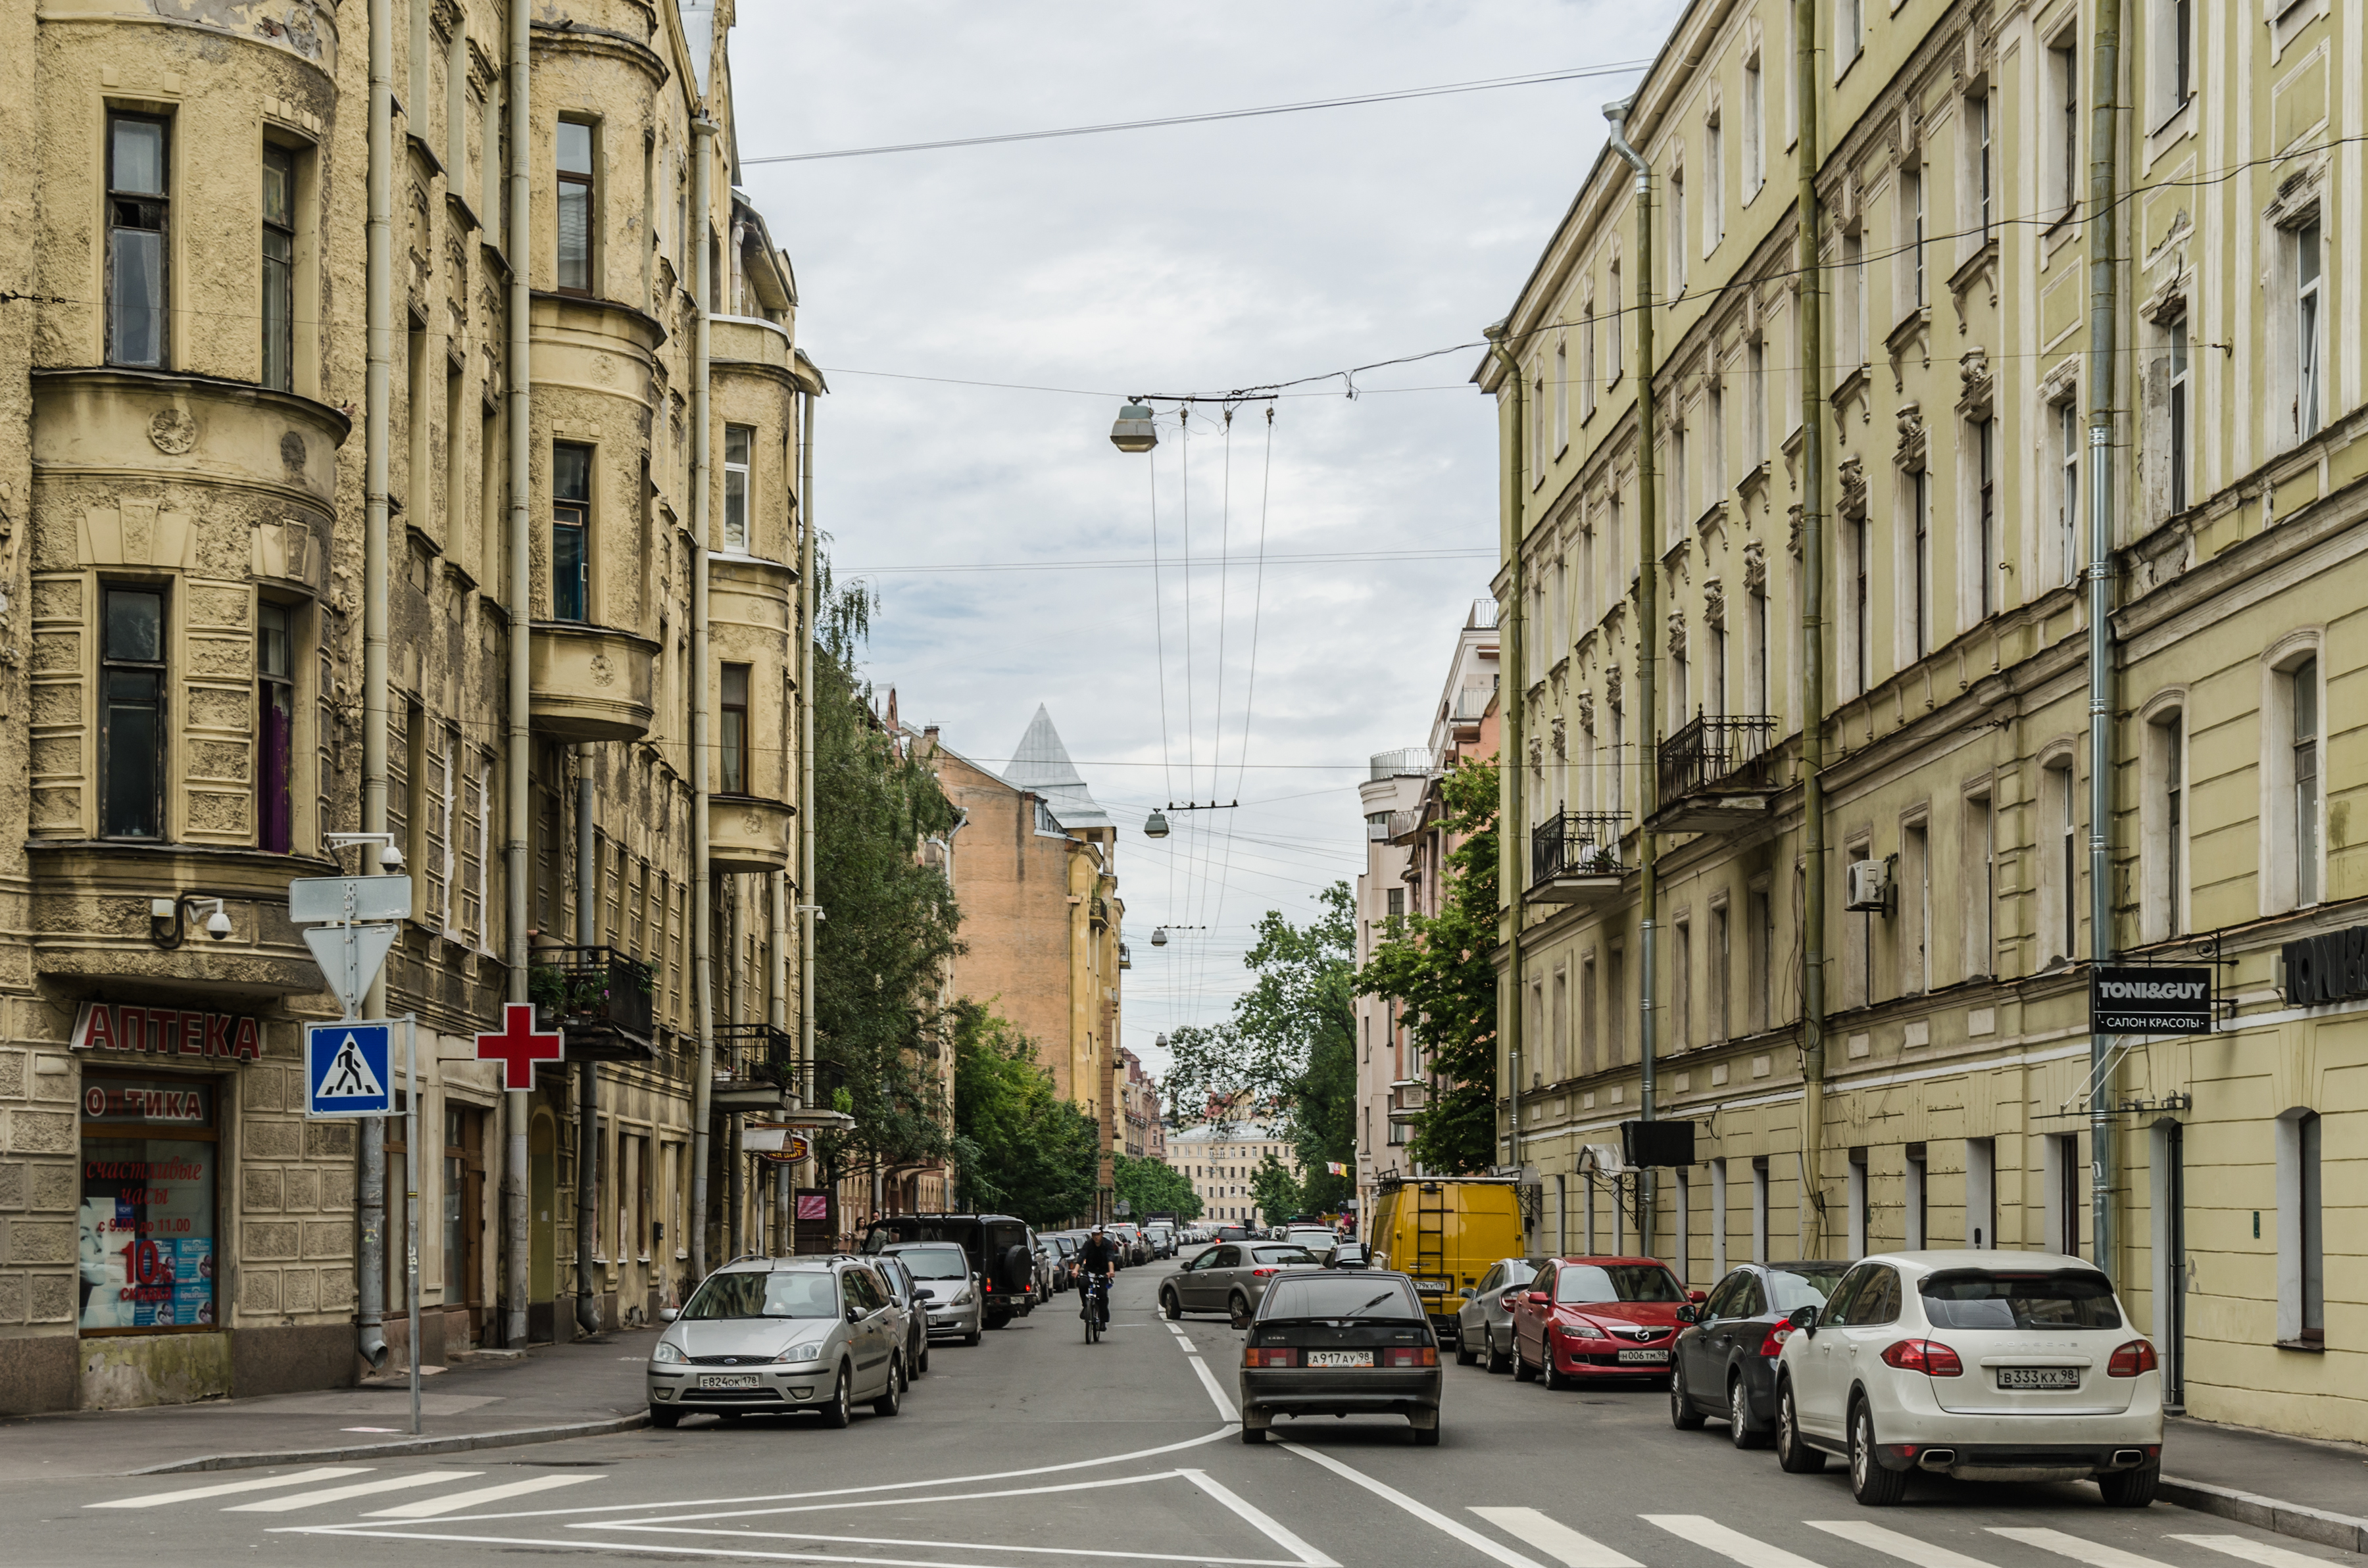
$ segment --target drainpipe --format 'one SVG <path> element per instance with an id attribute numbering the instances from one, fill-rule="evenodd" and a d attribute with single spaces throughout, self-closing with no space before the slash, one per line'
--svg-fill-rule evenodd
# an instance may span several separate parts
<path id="1" fill-rule="evenodd" d="M 1502 708 L 1500 760 L 1500 897 L 1508 917 L 1501 933 L 1508 950 L 1508 990 L 1498 1007 L 1497 1029 L 1504 1040 L 1508 1094 L 1508 1163 L 1518 1174 L 1523 1160 L 1519 1101 L 1522 1088 L 1524 976 L 1522 963 L 1521 899 L 1529 880 L 1522 771 L 1526 708 L 1524 650 L 1524 562 L 1526 388 L 1521 369 L 1507 346 L 1508 324 L 1499 322 L 1483 334 L 1513 384 L 1511 435 L 1508 447 L 1508 488 L 1509 498 L 1503 553 L 1512 566 L 1509 608 L 1500 612 L 1500 670 L 1506 694 Z"/>
<path id="2" fill-rule="evenodd" d="M 1658 623 L 1657 565 L 1659 552 L 1655 454 L 1656 414 L 1651 286 L 1655 271 L 1649 163 L 1624 137 L 1624 122 L 1634 102 L 1634 96 L 1605 106 L 1611 148 L 1634 170 L 1637 236 L 1635 363 L 1638 434 L 1638 517 L 1639 538 L 1638 625 L 1639 780 L 1640 948 L 1640 1048 L 1642 1119 L 1650 1122 L 1656 1115 L 1657 990 L 1657 866 L 1656 840 L 1650 824 L 1658 809 L 1658 648 L 1662 633 Z M 1636 1173 L 1638 1255 L 1650 1256 L 1653 1252 L 1656 1190 L 1653 1170 L 1648 1166 Z"/>
<path id="3" fill-rule="evenodd" d="M 2091 395 L 2089 440 L 2091 537 L 2089 554 L 2089 614 L 2091 943 L 2093 965 L 2103 965 L 2115 951 L 2112 889 L 2112 712 L 2115 653 L 2111 618 L 2112 608 L 2113 494 L 2111 442 L 2116 398 L 2116 235 L 2121 13 L 2119 0 L 2099 0 L 2095 9 L 2089 244 L 2090 259 L 2089 377 Z M 2090 1096 L 2092 1242 L 2094 1260 L 2111 1278 L 2118 1275 L 2113 1198 L 2112 1037 L 2092 1029 Z"/>
<path id="4" fill-rule="evenodd" d="M 594 1256 L 598 1229 L 599 1142 L 598 1137 L 598 1085 L 596 1064 L 587 1059 L 577 1063 L 579 1098 L 578 1118 L 575 1318 L 586 1337 L 597 1336 L 601 1328 Z M 594 746 L 581 742 L 574 748 L 577 766 L 576 834 L 576 944 L 587 949 L 596 944 L 598 870 L 594 825 L 595 799 Z"/>
<path id="5" fill-rule="evenodd" d="M 1823 1256 L 1826 1233 L 1822 1158 L 1826 1078 L 1825 1001 L 1827 867 L 1823 774 L 1826 684 L 1824 650 L 1823 349 L 1817 251 L 1821 216 L 1816 183 L 1819 168 L 1816 30 L 1817 0 L 1793 0 L 1796 97 L 1799 103 L 1796 266 L 1801 280 L 1798 304 L 1801 354 L 1802 484 L 1801 659 L 1803 696 L 1801 772 L 1804 790 L 1804 892 L 1801 990 L 1804 1096 L 1800 1159 L 1809 1199 L 1810 1256 Z"/>
<path id="6" fill-rule="evenodd" d="M 708 1273 L 707 1222 L 714 1047 L 711 941 L 712 884 L 709 824 L 709 594 L 707 551 L 711 508 L 710 327 L 712 236 L 711 169 L 717 123 L 702 116 L 694 122 L 693 200 L 698 211 L 698 247 L 691 269 L 695 312 L 693 389 L 692 709 L 693 975 L 698 1047 L 693 1113 L 691 1269 L 695 1284 Z"/>
<path id="7" fill-rule="evenodd" d="M 789 1018 L 788 987 L 790 983 L 789 949 L 792 929 L 789 874 L 784 870 L 769 878 L 772 897 L 773 976 L 768 1023 L 786 1039 Z M 791 1253 L 791 1176 L 790 1165 L 783 1161 L 772 1164 L 774 1226 L 772 1231 L 780 1255 Z"/>
<path id="8" fill-rule="evenodd" d="M 388 744 L 388 564 L 391 365 L 393 351 L 393 0 L 370 0 L 366 353 L 362 831 L 386 832 Z M 383 1326 L 386 1263 L 384 1120 L 370 1117 L 361 1123 L 359 1227 L 357 1289 L 358 1351 L 373 1369 L 383 1366 L 389 1354 Z M 364 1017 L 384 1017 L 383 974 L 373 982 L 364 1002 Z"/>
<path id="9" fill-rule="evenodd" d="M 800 960 L 799 1054 L 803 1104 L 814 1109 L 816 1096 L 814 1004 L 816 971 L 815 946 L 818 891 L 816 885 L 815 699 L 817 666 L 814 459 L 816 392 L 804 393 L 799 505 L 802 528 L 801 558 L 800 692 L 801 758 L 798 814 L 801 860 L 798 883 Z"/>
<path id="10" fill-rule="evenodd" d="M 507 363 L 506 371 L 508 510 L 507 550 L 508 635 L 507 755 L 505 767 L 507 1002 L 529 1003 L 529 839 L 531 820 L 530 650 L 532 596 L 530 549 L 530 288 L 532 228 L 529 0 L 510 0 L 507 17 L 508 219 L 504 241 L 509 263 Z M 516 1348 L 527 1344 L 530 1254 L 528 1158 L 529 1090 L 504 1094 L 505 1153 L 502 1179 L 505 1309 L 503 1344 Z"/>

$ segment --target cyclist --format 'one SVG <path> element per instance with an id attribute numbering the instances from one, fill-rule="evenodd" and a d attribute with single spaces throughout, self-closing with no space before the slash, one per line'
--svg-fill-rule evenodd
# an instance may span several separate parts
<path id="1" fill-rule="evenodd" d="M 1088 1311 L 1097 1312 L 1099 1326 L 1106 1327 L 1109 1320 L 1108 1290 L 1111 1277 L 1119 1265 L 1120 1250 L 1118 1244 L 1107 1235 L 1102 1226 L 1097 1223 L 1084 1246 L 1079 1250 L 1077 1265 L 1084 1288 L 1080 1318 Z"/>

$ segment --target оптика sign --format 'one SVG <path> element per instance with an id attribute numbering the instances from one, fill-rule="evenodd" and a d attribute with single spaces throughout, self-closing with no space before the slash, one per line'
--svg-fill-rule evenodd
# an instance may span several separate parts
<path id="1" fill-rule="evenodd" d="M 2211 1032 L 2214 1024 L 2213 971 L 2209 967 L 2130 966 L 2100 966 L 2092 971 L 2090 1030 L 2100 1033 L 2155 1035 Z"/>

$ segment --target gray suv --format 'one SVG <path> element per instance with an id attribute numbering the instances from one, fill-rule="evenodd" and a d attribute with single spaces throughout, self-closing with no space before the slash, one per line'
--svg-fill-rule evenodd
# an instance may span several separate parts
<path id="1" fill-rule="evenodd" d="M 844 1257 L 741 1259 L 708 1276 L 680 1311 L 661 1311 L 667 1324 L 654 1349 L 645 1373 L 652 1424 L 660 1428 L 675 1427 L 686 1414 L 706 1412 L 728 1422 L 749 1413 L 818 1412 L 827 1426 L 845 1427 L 854 1403 L 867 1401 L 879 1416 L 896 1415 L 911 1373 L 905 1358 L 908 1325 L 888 1286 L 867 1263 Z"/>
<path id="2" fill-rule="evenodd" d="M 957 1337 L 967 1346 L 980 1343 L 984 1310 L 981 1292 L 964 1247 L 954 1242 L 893 1243 L 883 1250 L 913 1277 L 916 1297 L 926 1311 L 928 1337 Z"/>

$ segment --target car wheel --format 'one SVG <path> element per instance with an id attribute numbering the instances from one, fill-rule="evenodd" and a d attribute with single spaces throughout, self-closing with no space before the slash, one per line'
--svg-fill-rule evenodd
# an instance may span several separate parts
<path id="1" fill-rule="evenodd" d="M 1493 1330 L 1485 1333 L 1485 1369 L 1493 1374 L 1500 1374 L 1508 1371 L 1511 1366 L 1510 1350 L 1501 1351 L 1497 1348 Z"/>
<path id="2" fill-rule="evenodd" d="M 1478 1358 L 1478 1352 L 1474 1346 L 1471 1334 L 1459 1324 L 1454 1358 L 1459 1366 L 1472 1366 Z"/>
<path id="3" fill-rule="evenodd" d="M 1236 1330 L 1247 1330 L 1251 1323 L 1251 1308 L 1246 1297 L 1237 1293 L 1232 1298 L 1230 1305 L 1231 1326 Z"/>
<path id="4" fill-rule="evenodd" d="M 974 1328 L 964 1335 L 962 1342 L 966 1347 L 975 1347 L 981 1343 L 982 1334 Z"/>
<path id="5" fill-rule="evenodd" d="M 1826 1455 L 1806 1444 L 1799 1426 L 1793 1387 L 1788 1381 L 1780 1383 L 1775 1443 L 1780 1468 L 1787 1473 L 1803 1474 L 1821 1474 L 1826 1467 Z"/>
<path id="6" fill-rule="evenodd" d="M 1513 1374 L 1516 1381 L 1521 1382 L 1532 1381 L 1538 1371 L 1527 1361 L 1517 1335 L 1513 1337 L 1512 1349 Z"/>
<path id="7" fill-rule="evenodd" d="M 1182 1312 L 1178 1295 L 1171 1290 L 1162 1291 L 1160 1301 L 1161 1309 L 1164 1316 L 1170 1321 L 1181 1319 Z"/>
<path id="8" fill-rule="evenodd" d="M 823 1424 L 827 1428 L 843 1428 L 848 1426 L 850 1417 L 851 1375 L 849 1369 L 843 1364 L 839 1369 L 829 1403 L 820 1411 Z"/>
<path id="9" fill-rule="evenodd" d="M 651 1426 L 659 1429 L 673 1429 L 679 1426 L 684 1412 L 676 1407 L 653 1404 L 649 1410 Z"/>
<path id="10" fill-rule="evenodd" d="M 1679 1359 L 1674 1366 L 1668 1390 L 1671 1424 L 1675 1429 L 1685 1431 L 1700 1430 L 1705 1424 L 1705 1418 L 1694 1405 L 1691 1392 L 1685 1380 L 1682 1361 Z"/>
<path id="11" fill-rule="evenodd" d="M 1731 1443 L 1737 1449 L 1749 1449 L 1766 1447 L 1767 1435 L 1752 1426 L 1748 1388 L 1744 1377 L 1739 1372 L 1731 1377 L 1728 1387 L 1727 1412 Z"/>
<path id="12" fill-rule="evenodd" d="M 874 1415 L 884 1417 L 891 1417 L 900 1414 L 905 1380 L 903 1357 L 899 1354 L 893 1358 L 888 1378 L 882 1392 L 872 1404 Z"/>
<path id="13" fill-rule="evenodd" d="M 1542 1341 L 1541 1381 L 1543 1388 L 1549 1392 L 1567 1392 L 1572 1382 L 1570 1376 L 1560 1369 L 1556 1361 L 1550 1336 Z"/>
<path id="14" fill-rule="evenodd" d="M 929 1369 L 929 1347 L 925 1341 L 917 1359 L 916 1370 L 922 1375 L 927 1375 Z"/>
<path id="15" fill-rule="evenodd" d="M 1413 1441 L 1416 1447 L 1437 1447 L 1440 1439 L 1440 1426 L 1435 1422 L 1432 1426 L 1427 1427 L 1417 1426 L 1413 1429 Z"/>
<path id="16" fill-rule="evenodd" d="M 1266 1428 L 1250 1426 L 1246 1422 L 1241 1428 L 1241 1441 L 1247 1445 L 1260 1445 L 1266 1440 L 1267 1433 Z"/>
<path id="17" fill-rule="evenodd" d="M 1889 1506 L 1896 1504 L 1905 1494 L 1907 1473 L 1890 1470 L 1882 1465 L 1877 1453 L 1870 1407 L 1862 1399 L 1852 1407 L 1849 1462 L 1851 1489 L 1855 1499 L 1863 1506 Z"/>
<path id="18" fill-rule="evenodd" d="M 2105 1505 L 2119 1507 L 2145 1507 L 2156 1498 L 2160 1478 L 2160 1462 L 2155 1459 L 2134 1470 L 2100 1474 L 2096 1478 Z"/>

